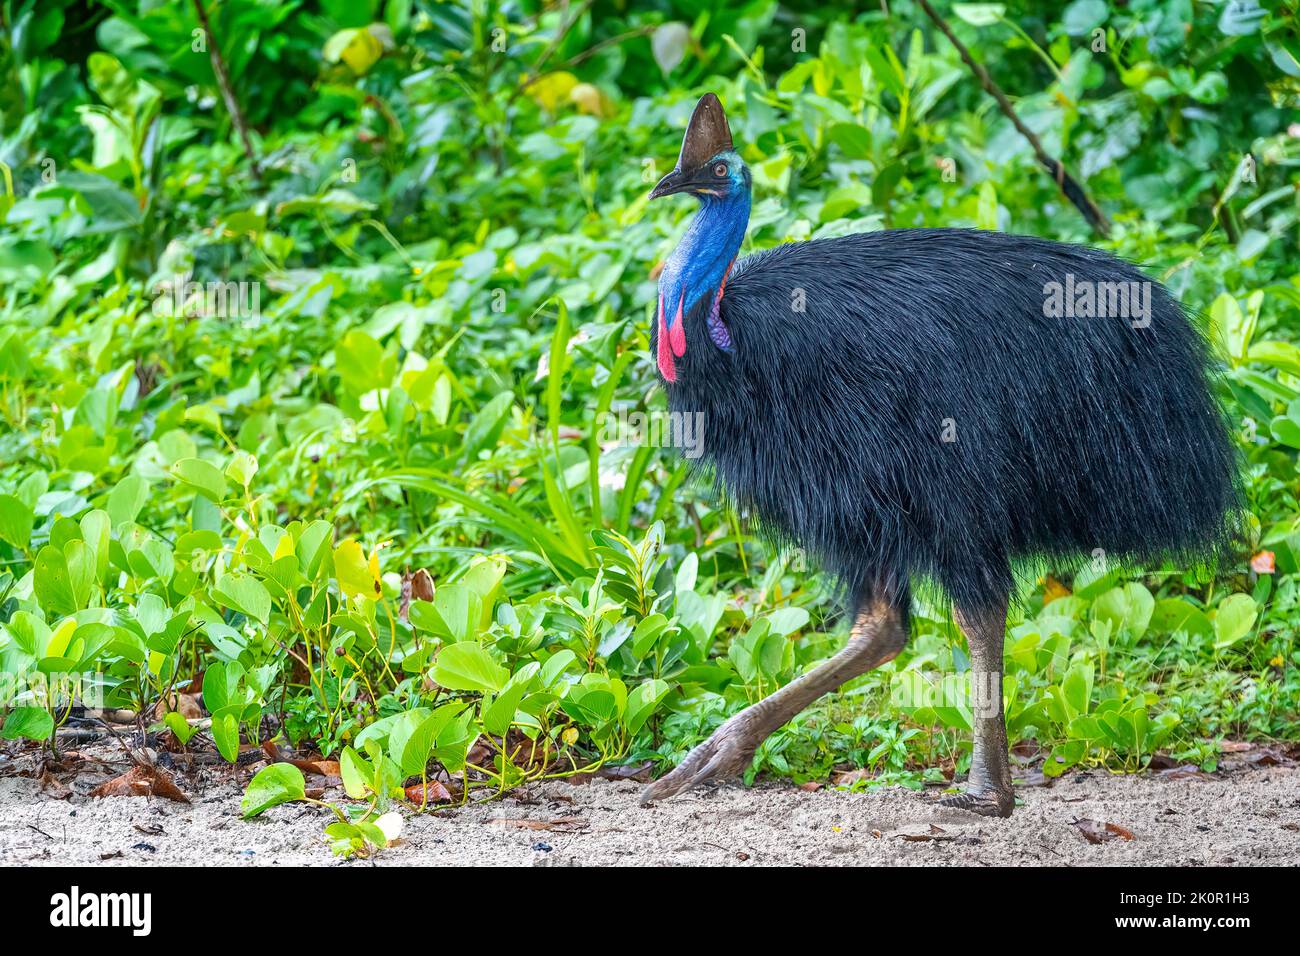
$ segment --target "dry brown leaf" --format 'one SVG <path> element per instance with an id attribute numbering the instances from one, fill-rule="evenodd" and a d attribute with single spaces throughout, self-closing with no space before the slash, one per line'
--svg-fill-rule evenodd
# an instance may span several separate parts
<path id="1" fill-rule="evenodd" d="M 426 783 L 412 785 L 405 788 L 405 796 L 408 801 L 419 806 L 449 802 L 454 798 L 447 788 L 440 782 L 431 780 Z"/>
<path id="2" fill-rule="evenodd" d="M 294 760 L 286 761 L 305 773 L 309 773 L 327 777 L 339 777 L 341 773 L 339 761 L 322 759 L 308 760 Z"/>
<path id="3" fill-rule="evenodd" d="M 154 709 L 155 719 L 161 719 L 168 713 L 174 711 L 187 720 L 203 718 L 203 714 L 199 694 L 187 692 L 178 694 L 173 694 L 166 698 L 159 700 Z"/>
<path id="4" fill-rule="evenodd" d="M 179 802 L 190 803 L 189 799 L 176 786 L 167 772 L 152 766 L 138 765 L 127 772 L 100 785 L 90 792 L 92 797 L 133 796 L 157 796 Z"/>
<path id="5" fill-rule="evenodd" d="M 1133 840 L 1136 836 L 1129 830 L 1116 824 L 1107 822 L 1105 823 L 1087 818 L 1082 818 L 1071 821 L 1088 842 L 1094 844 L 1099 844 L 1119 838 L 1126 840 Z"/>
<path id="6" fill-rule="evenodd" d="M 831 783 L 836 786 L 850 786 L 859 781 L 870 779 L 873 775 L 872 771 L 865 768 L 861 768 L 848 771 L 836 771 L 831 774 Z"/>
<path id="7" fill-rule="evenodd" d="M 900 831 L 898 835 L 904 840 L 910 842 L 928 842 L 932 841 L 939 842 L 957 839 L 955 835 L 949 833 L 937 825 L 932 824 L 925 830 L 908 830 Z"/>
<path id="8" fill-rule="evenodd" d="M 66 799 L 71 796 L 72 790 L 56 778 L 46 769 L 40 776 L 40 789 L 54 799 Z"/>
<path id="9" fill-rule="evenodd" d="M 435 587 L 432 577 L 426 569 L 421 568 L 416 571 L 411 579 L 411 594 L 413 598 L 426 601 L 433 601 L 435 597 Z"/>

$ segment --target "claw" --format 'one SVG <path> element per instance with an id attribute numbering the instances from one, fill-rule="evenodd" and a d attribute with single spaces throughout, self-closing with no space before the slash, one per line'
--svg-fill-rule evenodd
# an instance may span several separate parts
<path id="1" fill-rule="evenodd" d="M 1006 818 L 1011 816 L 1014 805 L 1014 795 L 1011 791 L 1002 792 L 994 790 L 967 791 L 943 798 L 938 801 L 941 806 L 965 810 L 985 816 Z"/>
<path id="2" fill-rule="evenodd" d="M 678 767 L 663 777 L 644 788 L 639 799 L 642 806 L 666 799 L 711 780 L 737 776 L 749 767 L 755 752 L 765 735 L 756 731 L 750 721 L 742 713 L 724 723 L 710 738 L 690 752 Z"/>

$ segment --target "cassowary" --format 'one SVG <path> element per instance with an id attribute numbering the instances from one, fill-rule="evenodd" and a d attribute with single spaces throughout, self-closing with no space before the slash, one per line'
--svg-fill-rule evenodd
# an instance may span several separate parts
<path id="1" fill-rule="evenodd" d="M 823 694 L 898 655 L 908 634 L 909 587 L 920 580 L 937 584 L 951 601 L 954 619 L 968 638 L 973 683 L 987 690 L 976 706 L 972 757 L 966 791 L 943 802 L 987 815 L 1008 816 L 1014 806 L 1002 698 L 1004 631 L 1016 569 L 1038 562 L 1104 553 L 1108 561 L 1212 560 L 1230 542 L 1239 501 L 1235 455 L 1223 410 L 1212 395 L 1205 341 L 1169 292 L 1130 265 L 1098 250 L 1027 237 L 961 229 L 902 229 L 786 244 L 736 261 L 750 213 L 751 174 L 734 148 L 721 103 L 709 93 L 696 104 L 674 169 L 654 187 L 650 198 L 690 192 L 701 208 L 661 272 L 651 343 L 672 413 L 703 414 L 704 461 L 721 495 L 758 518 L 767 532 L 805 548 L 839 582 L 852 604 L 850 640 L 837 655 L 731 719 L 642 795 L 647 803 L 746 769 L 762 740 Z"/>

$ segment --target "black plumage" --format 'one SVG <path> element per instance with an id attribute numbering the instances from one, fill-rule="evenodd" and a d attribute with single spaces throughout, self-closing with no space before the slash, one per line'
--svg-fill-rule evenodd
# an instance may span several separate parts
<path id="1" fill-rule="evenodd" d="M 676 382 L 667 386 L 671 411 L 703 414 L 705 465 L 730 500 L 755 514 L 769 531 L 808 549 L 855 594 L 879 585 L 903 603 L 909 581 L 919 577 L 938 583 L 959 605 L 988 606 L 1012 587 L 1013 567 L 1027 558 L 1070 559 L 1103 551 L 1108 559 L 1144 562 L 1212 559 L 1229 537 L 1238 496 L 1233 447 L 1210 385 L 1205 342 L 1182 308 L 1164 289 L 1131 265 L 1097 250 L 1015 235 L 952 228 L 884 231 L 780 246 L 737 261 L 726 285 L 720 311 L 735 346 L 728 352 L 714 346 L 706 328 L 707 297 L 686 318 L 687 346 Z M 1149 317 L 1050 317 L 1044 314 L 1051 282 L 1075 287 L 1114 282 L 1148 283 Z"/>

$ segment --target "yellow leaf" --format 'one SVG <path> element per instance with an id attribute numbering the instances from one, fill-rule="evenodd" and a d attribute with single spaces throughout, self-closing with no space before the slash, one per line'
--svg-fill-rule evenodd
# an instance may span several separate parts
<path id="1" fill-rule="evenodd" d="M 540 77 L 528 87 L 528 94 L 540 106 L 548 112 L 555 112 L 558 106 L 565 101 L 578 83 L 576 76 L 566 71 L 560 71 Z"/>
<path id="2" fill-rule="evenodd" d="M 376 601 L 382 592 L 377 551 L 373 551 L 367 559 L 359 543 L 353 539 L 349 538 L 339 544 L 334 551 L 335 576 L 342 591 L 346 597 L 363 596 Z"/>
<path id="3" fill-rule="evenodd" d="M 1044 605 L 1050 604 L 1051 602 L 1060 598 L 1070 596 L 1070 590 L 1059 581 L 1052 577 L 1048 576 L 1045 580 L 1044 595 Z"/>
<path id="4" fill-rule="evenodd" d="M 291 534 L 286 532 L 281 536 L 279 541 L 272 556 L 273 562 L 283 557 L 295 555 L 295 543 Z"/>
<path id="5" fill-rule="evenodd" d="M 358 31 L 340 54 L 342 59 L 357 75 L 364 75 L 382 55 L 382 46 L 378 39 L 367 31 Z"/>
<path id="6" fill-rule="evenodd" d="M 333 63 L 343 61 L 358 76 L 363 75 L 379 60 L 385 50 L 392 47 L 391 32 L 385 24 L 379 23 L 363 28 L 356 28 L 339 31 L 328 40 L 322 50 L 325 61 Z"/>
<path id="7" fill-rule="evenodd" d="M 561 739 L 565 745 L 573 745 L 579 739 L 579 732 L 577 728 L 571 726 L 564 729 L 561 735 Z"/>
<path id="8" fill-rule="evenodd" d="M 73 634 L 78 626 L 74 618 L 66 618 L 53 630 L 44 654 L 49 657 L 62 657 L 70 645 Z"/>

